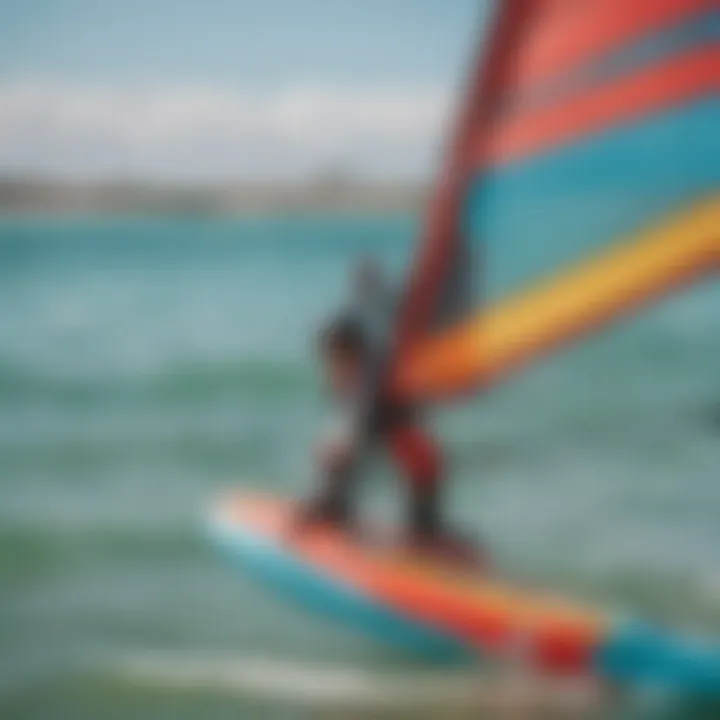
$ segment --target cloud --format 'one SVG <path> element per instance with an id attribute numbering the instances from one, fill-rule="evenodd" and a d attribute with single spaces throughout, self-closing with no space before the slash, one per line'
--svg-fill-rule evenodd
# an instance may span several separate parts
<path id="1" fill-rule="evenodd" d="M 340 163 L 372 175 L 415 177 L 429 172 L 443 128 L 449 101 L 448 94 L 432 88 L 364 88 L 296 86 L 271 94 L 252 93 L 230 87 L 212 86 L 112 87 L 71 85 L 58 82 L 29 81 L 0 84 L 0 167 L 3 171 L 48 172 L 82 177 L 120 175 L 189 179 L 233 177 L 285 178 L 306 174 L 331 163 Z"/>

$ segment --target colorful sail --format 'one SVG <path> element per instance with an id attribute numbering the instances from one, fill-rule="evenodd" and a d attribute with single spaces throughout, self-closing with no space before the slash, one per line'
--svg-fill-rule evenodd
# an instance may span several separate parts
<path id="1" fill-rule="evenodd" d="M 466 98 L 427 217 L 426 227 L 400 307 L 392 377 L 395 384 L 412 396 L 433 398 L 491 384 L 551 350 L 685 284 L 717 270 L 720 263 L 720 6 L 716 0 L 508 0 L 498 3 L 495 20 L 469 80 Z M 481 297 L 467 294 L 469 276 L 482 277 Z"/>

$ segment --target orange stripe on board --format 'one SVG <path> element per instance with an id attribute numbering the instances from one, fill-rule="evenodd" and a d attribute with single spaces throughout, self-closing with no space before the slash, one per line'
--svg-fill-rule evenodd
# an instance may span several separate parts
<path id="1" fill-rule="evenodd" d="M 585 334 L 673 290 L 720 269 L 720 195 L 633 239 L 629 238 L 610 251 L 536 287 L 518 294 L 479 314 L 446 335 L 422 344 L 399 370 L 395 380 L 400 391 L 419 398 L 436 398 L 451 395 L 473 386 L 493 384 L 520 367 L 580 335 Z"/>
<path id="2" fill-rule="evenodd" d="M 720 91 L 720 47 L 700 49 L 607 85 L 592 90 L 571 101 L 539 110 L 519 113 L 499 123 L 487 137 L 479 138 L 475 148 L 476 165 L 484 166 L 508 163 L 573 142 L 584 136 L 603 131 L 653 113 Z"/>
<path id="3" fill-rule="evenodd" d="M 516 83 L 522 89 L 572 69 L 579 64 L 584 64 L 647 34 L 678 22 L 693 15 L 717 6 L 717 0 L 596 0 L 592 2 L 570 2 L 553 9 L 546 15 L 540 16 L 536 27 L 521 48 Z"/>

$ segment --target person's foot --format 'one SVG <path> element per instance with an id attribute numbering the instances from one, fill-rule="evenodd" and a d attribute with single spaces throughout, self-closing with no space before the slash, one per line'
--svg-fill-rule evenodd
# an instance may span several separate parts
<path id="1" fill-rule="evenodd" d="M 294 518 L 293 529 L 299 531 L 312 527 L 323 525 L 330 525 L 342 530 L 349 531 L 352 525 L 350 512 L 345 503 L 333 502 L 329 498 L 320 496 L 302 503 Z"/>
<path id="2" fill-rule="evenodd" d="M 411 538 L 410 545 L 413 551 L 436 560 L 465 568 L 478 569 L 485 569 L 487 565 L 485 556 L 481 549 L 474 543 L 459 535 L 447 533 L 436 537 L 428 538 Z"/>

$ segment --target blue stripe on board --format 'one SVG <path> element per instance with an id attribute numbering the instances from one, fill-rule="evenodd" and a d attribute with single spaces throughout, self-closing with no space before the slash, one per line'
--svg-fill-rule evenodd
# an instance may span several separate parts
<path id="1" fill-rule="evenodd" d="M 715 97 L 586 139 L 574 145 L 517 164 L 495 169 L 475 182 L 469 195 L 466 223 L 474 242 L 482 242 L 488 295 L 496 297 L 543 276 L 550 275 L 561 267 L 605 246 L 622 235 L 656 221 L 671 211 L 720 188 L 720 98 Z"/>
<path id="2" fill-rule="evenodd" d="M 227 529 L 212 525 L 209 532 L 218 545 L 247 572 L 282 595 L 329 619 L 340 622 L 384 642 L 437 662 L 466 662 L 477 659 L 477 654 L 456 638 L 403 616 L 381 605 L 354 589 L 312 567 L 274 543 L 239 528 Z"/>
<path id="3" fill-rule="evenodd" d="M 637 622 L 622 625 L 597 653 L 595 659 L 598 670 L 604 676 L 617 681 L 656 687 L 661 689 L 700 696 L 720 696 L 720 645 L 697 640 L 672 638 L 659 629 Z"/>

